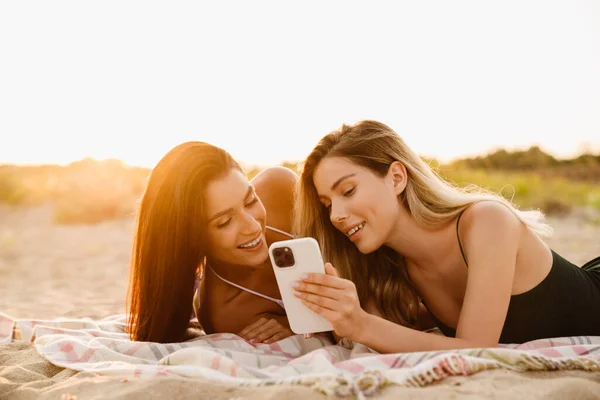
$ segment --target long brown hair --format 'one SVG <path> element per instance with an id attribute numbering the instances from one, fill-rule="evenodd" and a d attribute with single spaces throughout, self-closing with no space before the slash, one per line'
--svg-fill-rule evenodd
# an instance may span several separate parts
<path id="1" fill-rule="evenodd" d="M 330 222 L 328 211 L 320 202 L 313 180 L 314 170 L 325 157 L 343 157 L 374 172 L 378 176 L 385 177 L 393 161 L 399 161 L 406 167 L 408 178 L 407 186 L 398 199 L 420 226 L 432 228 L 447 223 L 472 203 L 483 200 L 494 200 L 508 206 L 515 215 L 535 232 L 541 235 L 551 234 L 551 227 L 541 222 L 543 215 L 538 211 L 519 211 L 505 198 L 474 186 L 462 189 L 442 179 L 435 171 L 407 146 L 401 137 L 385 124 L 375 121 L 365 120 L 351 126 L 345 125 L 322 138 L 302 164 L 295 213 L 295 230 L 298 235 L 314 237 L 321 245 L 324 257 L 340 270 L 341 274 L 355 283 L 362 303 L 372 300 L 383 315 L 389 320 L 403 325 L 417 327 L 418 296 L 407 273 L 404 257 L 385 246 L 365 256 Z"/>
<path id="2" fill-rule="evenodd" d="M 241 169 L 237 162 L 224 149 L 202 142 L 186 142 L 175 147 L 164 156 L 153 169 L 138 209 L 132 253 L 128 294 L 128 322 L 129 334 L 132 340 L 167 343 L 181 341 L 188 326 L 193 309 L 192 305 L 196 274 L 204 267 L 206 252 L 203 230 L 205 226 L 205 218 L 203 206 L 203 196 L 208 183 L 223 176 L 233 168 Z"/>

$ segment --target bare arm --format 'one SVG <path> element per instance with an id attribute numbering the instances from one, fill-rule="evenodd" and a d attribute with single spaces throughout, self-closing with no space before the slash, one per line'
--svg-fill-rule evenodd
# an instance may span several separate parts
<path id="1" fill-rule="evenodd" d="M 469 266 L 467 286 L 464 300 L 457 328 L 457 337 L 476 343 L 492 346 L 497 346 L 506 317 L 511 295 L 516 264 L 517 253 L 522 225 L 515 215 L 503 205 L 492 202 L 483 202 L 473 206 L 478 213 L 475 217 L 464 247 L 468 258 Z"/>
<path id="2" fill-rule="evenodd" d="M 505 320 L 511 293 L 521 226 L 519 220 L 504 206 L 496 203 L 487 202 L 474 205 L 472 218 L 464 239 L 464 248 L 469 264 L 467 287 L 458 323 L 456 339 L 417 331 L 397 325 L 377 317 L 367 315 L 363 330 L 355 340 L 382 352 L 417 351 L 497 346 Z"/>
<path id="3" fill-rule="evenodd" d="M 375 304 L 375 302 L 371 299 L 369 300 L 368 300 L 364 308 L 365 311 L 370 314 L 378 317 L 383 318 L 383 316 L 380 311 Z M 335 333 L 336 332 L 332 332 L 333 337 L 335 341 L 335 342 L 339 342 L 343 338 Z"/>
<path id="4" fill-rule="evenodd" d="M 423 303 L 419 302 L 418 321 L 420 331 L 421 330 L 427 330 L 438 327 L 436 322 L 429 311 L 424 305 Z"/>

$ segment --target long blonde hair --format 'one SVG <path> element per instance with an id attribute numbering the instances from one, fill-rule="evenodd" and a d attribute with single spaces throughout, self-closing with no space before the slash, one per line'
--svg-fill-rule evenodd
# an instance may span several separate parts
<path id="1" fill-rule="evenodd" d="M 376 121 L 366 120 L 350 126 L 345 125 L 323 137 L 300 166 L 300 176 L 295 213 L 295 233 L 315 238 L 322 248 L 324 259 L 331 262 L 345 278 L 352 280 L 355 284 L 362 304 L 371 300 L 386 319 L 406 326 L 417 327 L 418 297 L 406 270 L 404 257 L 386 246 L 366 255 L 361 253 L 330 221 L 327 209 L 320 202 L 313 180 L 314 170 L 325 157 L 343 157 L 374 172 L 378 176 L 384 177 L 395 160 L 406 166 L 408 177 L 407 187 L 398 198 L 419 225 L 430 228 L 441 226 L 455 218 L 472 203 L 484 200 L 494 200 L 507 206 L 519 219 L 540 236 L 551 235 L 552 229 L 542 222 L 544 215 L 539 211 L 520 211 L 510 201 L 499 195 L 473 185 L 462 189 L 442 179 L 432 168 L 410 149 L 399 135 L 385 124 Z"/>

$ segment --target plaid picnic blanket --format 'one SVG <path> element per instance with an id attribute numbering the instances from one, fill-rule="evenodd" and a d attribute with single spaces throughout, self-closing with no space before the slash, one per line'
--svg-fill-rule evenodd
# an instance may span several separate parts
<path id="1" fill-rule="evenodd" d="M 484 370 L 503 368 L 514 371 L 537 371 L 570 370 L 600 371 L 600 337 L 573 337 L 538 340 L 518 345 L 505 345 L 495 348 L 389 354 L 379 354 L 359 344 L 352 346 L 336 345 L 323 336 L 305 339 L 300 334 L 272 344 L 251 344 L 233 334 L 203 335 L 185 342 L 166 344 L 130 341 L 125 332 L 125 315 L 116 315 L 101 320 L 77 319 L 32 320 L 13 318 L 0 312 L 0 343 L 14 341 L 14 331 L 20 332 L 21 340 L 32 341 L 39 354 L 59 367 L 127 378 L 149 378 L 160 376 L 200 377 L 253 386 L 269 385 L 282 383 L 308 386 L 330 395 L 363 397 L 391 384 L 414 387 L 427 385 L 450 376 L 468 376 Z"/>

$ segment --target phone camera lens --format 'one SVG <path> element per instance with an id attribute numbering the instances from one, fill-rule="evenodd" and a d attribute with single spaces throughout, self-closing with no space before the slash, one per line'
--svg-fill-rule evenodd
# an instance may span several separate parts
<path id="1" fill-rule="evenodd" d="M 292 266 L 294 263 L 294 258 L 292 254 L 290 253 L 286 253 L 284 257 L 285 261 L 287 265 Z"/>
<path id="2" fill-rule="evenodd" d="M 281 258 L 276 258 L 275 260 L 275 264 L 279 267 L 283 267 L 287 266 L 285 264 L 285 260 Z"/>

